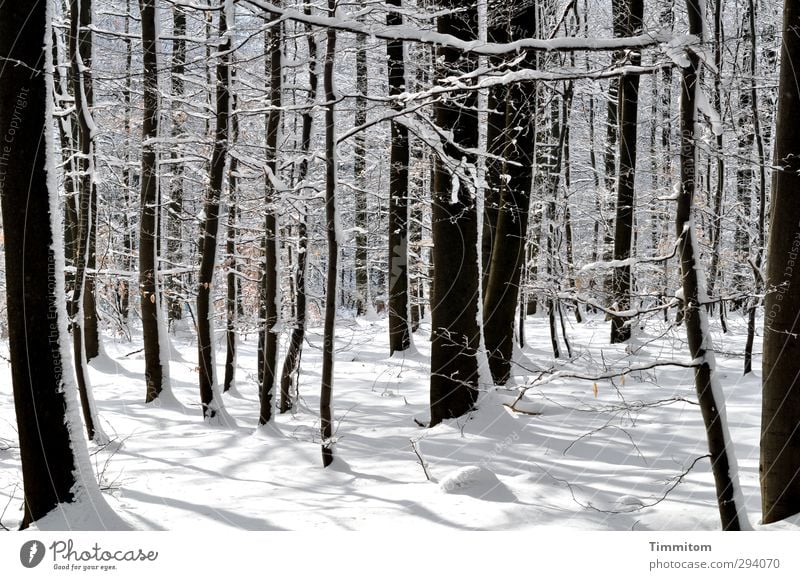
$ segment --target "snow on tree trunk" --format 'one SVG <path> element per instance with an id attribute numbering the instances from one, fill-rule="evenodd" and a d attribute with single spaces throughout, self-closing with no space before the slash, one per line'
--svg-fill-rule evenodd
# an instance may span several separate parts
<path id="1" fill-rule="evenodd" d="M 281 57 L 282 53 L 281 23 L 276 21 L 268 30 L 265 37 L 265 53 L 269 54 L 267 71 L 270 79 L 270 106 L 266 121 L 266 159 L 267 173 L 265 187 L 265 202 L 266 210 L 263 248 L 265 257 L 262 278 L 261 299 L 262 327 L 260 331 L 259 346 L 262 365 L 261 373 L 259 426 L 267 424 L 273 416 L 273 394 L 277 371 L 279 307 L 278 281 L 279 277 L 277 208 L 278 202 L 278 134 L 281 123 L 282 83 Z"/>
<path id="2" fill-rule="evenodd" d="M 332 406 L 335 335 L 336 305 L 339 253 L 339 240 L 337 223 L 336 192 L 337 166 L 336 168 L 335 109 L 334 69 L 336 50 L 336 30 L 328 27 L 323 80 L 326 105 L 325 112 L 325 164 L 326 168 L 325 191 L 326 223 L 328 250 L 328 260 L 326 278 L 325 311 L 323 345 L 323 364 L 321 380 L 320 417 L 323 467 L 328 467 L 333 461 L 333 417 Z M 331 17 L 335 16 L 336 0 L 328 0 L 328 10 Z"/>
<path id="3" fill-rule="evenodd" d="M 0 156 L 3 179 L 0 186 L 6 256 L 6 283 L 12 379 L 25 495 L 22 529 L 34 524 L 45 529 L 55 525 L 63 529 L 131 529 L 108 507 L 97 486 L 81 427 L 81 418 L 68 343 L 67 314 L 64 302 L 64 264 L 53 128 L 52 4 L 36 2 L 33 6 L 5 3 L 0 5 L 0 52 L 21 66 L 0 66 L 0 133 L 6 138 Z"/>
<path id="4" fill-rule="evenodd" d="M 197 311 L 199 380 L 201 401 L 204 419 L 209 422 L 227 424 L 233 423 L 224 408 L 216 380 L 214 357 L 212 298 L 219 224 L 219 208 L 228 148 L 230 101 L 229 91 L 230 83 L 229 59 L 232 45 L 227 24 L 233 13 L 230 0 L 226 0 L 219 19 L 219 58 L 216 71 L 216 130 L 204 210 L 205 219 L 202 231 L 202 249 L 200 269 L 198 279 Z"/>
<path id="5" fill-rule="evenodd" d="M 694 373 L 696 391 L 706 430 L 707 440 L 722 527 L 726 531 L 748 530 L 749 526 L 738 476 L 738 471 L 733 444 L 729 435 L 725 409 L 724 395 L 716 374 L 713 346 L 708 326 L 705 304 L 707 298 L 701 266 L 698 259 L 700 253 L 695 234 L 692 213 L 696 184 L 696 137 L 695 133 L 698 83 L 699 55 L 690 48 L 687 55 L 687 64 L 682 68 L 680 108 L 680 179 L 676 218 L 676 233 L 678 237 L 684 307 L 684 320 L 691 357 L 696 366 Z M 701 39 L 703 16 L 699 0 L 687 0 L 690 33 Z"/>

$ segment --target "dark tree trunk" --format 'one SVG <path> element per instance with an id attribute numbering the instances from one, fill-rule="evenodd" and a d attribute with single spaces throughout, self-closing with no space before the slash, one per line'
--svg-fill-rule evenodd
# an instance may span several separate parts
<path id="1" fill-rule="evenodd" d="M 122 323 L 128 327 L 130 308 L 130 273 L 134 272 L 133 250 L 133 236 L 130 215 L 133 181 L 130 165 L 131 149 L 131 122 L 132 112 L 131 108 L 132 62 L 132 42 L 130 37 L 126 36 L 125 40 L 126 68 L 125 86 L 123 90 L 124 116 L 124 133 L 125 137 L 124 146 L 124 165 L 122 173 L 124 192 L 124 206 L 122 210 L 122 225 L 123 267 L 126 274 L 119 280 L 117 288 L 117 297 Z M 127 36 L 130 31 L 130 22 L 133 17 L 131 6 L 131 0 L 126 0 L 125 32 Z"/>
<path id="2" fill-rule="evenodd" d="M 226 278 L 226 354 L 223 392 L 228 392 L 234 384 L 235 376 L 237 343 L 236 326 L 239 298 L 237 285 L 239 276 L 237 250 L 238 215 L 237 184 L 238 158 L 232 155 L 230 163 L 228 178 L 228 184 L 229 194 L 225 262 L 227 271 Z M 238 115 L 234 114 L 231 118 L 231 144 L 235 144 L 238 137 Z M 237 109 L 237 97 L 233 95 L 233 109 Z"/>
<path id="3" fill-rule="evenodd" d="M 695 131 L 698 82 L 699 56 L 690 50 L 687 55 L 689 64 L 682 69 L 680 117 L 680 184 L 675 225 L 680 259 L 682 286 L 684 297 L 684 319 L 691 358 L 698 363 L 694 373 L 695 386 L 705 426 L 712 470 L 715 482 L 722 529 L 726 531 L 738 531 L 749 524 L 740 520 L 739 510 L 745 507 L 737 504 L 738 473 L 734 471 L 733 449 L 729 447 L 724 412 L 724 401 L 716 399 L 722 392 L 715 392 L 715 384 L 719 388 L 711 342 L 707 325 L 705 306 L 700 302 L 706 298 L 705 289 L 700 286 L 698 271 L 702 266 L 698 262 L 699 251 L 691 218 L 696 188 L 696 140 Z M 687 0 L 690 34 L 701 36 L 703 18 L 699 0 Z"/>
<path id="4" fill-rule="evenodd" d="M 259 343 L 264 352 L 261 356 L 263 365 L 261 375 L 259 425 L 264 425 L 272 419 L 273 393 L 277 371 L 278 340 L 279 336 L 276 330 L 279 315 L 278 306 L 278 273 L 277 230 L 276 207 L 278 200 L 277 180 L 278 176 L 277 152 L 279 127 L 281 122 L 282 90 L 281 54 L 282 50 L 281 24 L 277 23 L 269 28 L 265 41 L 265 49 L 270 55 L 269 62 L 270 92 L 270 108 L 266 121 L 266 161 L 268 173 L 265 185 L 265 198 L 266 214 L 263 246 L 265 258 L 261 292 L 263 320 L 263 326 Z"/>
<path id="5" fill-rule="evenodd" d="M 326 106 L 325 113 L 325 143 L 326 185 L 325 194 L 328 253 L 323 348 L 323 364 L 321 380 L 320 415 L 323 468 L 329 466 L 333 461 L 333 416 L 332 407 L 336 304 L 339 252 L 339 248 L 336 229 L 336 194 L 335 115 L 334 69 L 336 49 L 336 32 L 334 28 L 328 28 L 323 80 Z M 328 0 L 328 10 L 331 17 L 335 16 L 336 0 Z"/>
<path id="6" fill-rule="evenodd" d="M 756 63 L 755 57 L 756 53 L 756 8 L 754 0 L 748 0 L 749 51 L 752 56 L 749 69 L 750 85 L 750 98 L 752 121 L 757 154 L 757 163 L 759 170 L 759 206 L 756 235 L 755 254 L 752 258 L 751 266 L 753 270 L 754 284 L 754 291 L 748 302 L 748 316 L 747 335 L 745 347 L 744 374 L 752 372 L 752 358 L 756 321 L 756 312 L 759 299 L 756 297 L 762 293 L 763 285 L 761 271 L 765 242 L 766 180 L 766 159 L 764 141 L 762 134 L 759 110 L 759 100 L 757 92 Z"/>
<path id="7" fill-rule="evenodd" d="M 6 295 L 12 384 L 17 422 L 24 491 L 24 512 L 21 527 L 26 528 L 62 503 L 71 502 L 76 481 L 76 465 L 66 413 L 68 381 L 62 374 L 61 339 L 59 317 L 63 304 L 63 283 L 58 279 L 63 273 L 53 248 L 56 234 L 52 229 L 51 214 L 56 209 L 55 192 L 48 189 L 47 157 L 53 153 L 47 136 L 52 127 L 46 124 L 46 99 L 51 89 L 46 81 L 44 63 L 51 57 L 43 51 L 48 30 L 45 2 L 24 3 L 0 2 L 0 89 L 0 134 L 5 138 L 0 150 L 0 193 L 5 251 Z M 22 66 L 9 66 L 8 62 L 18 63 Z"/>
<path id="8" fill-rule="evenodd" d="M 295 276 L 295 326 L 292 332 L 281 375 L 281 389 L 280 412 L 284 413 L 291 408 L 291 393 L 293 381 L 295 393 L 297 393 L 299 369 L 306 324 L 306 272 L 308 243 L 307 236 L 307 215 L 304 207 L 298 225 L 298 255 Z M 317 45 L 313 34 L 308 34 L 309 67 L 309 87 L 308 108 L 302 113 L 301 146 L 303 157 L 300 163 L 298 181 L 304 182 L 308 174 L 309 158 L 313 117 L 312 107 L 316 101 L 318 79 L 316 71 L 317 61 Z M 307 15 L 311 14 L 311 7 L 307 4 L 304 10 Z"/>
<path id="9" fill-rule="evenodd" d="M 393 118 L 391 125 L 389 192 L 389 246 L 388 258 L 389 280 L 388 292 L 390 356 L 396 352 L 408 350 L 411 343 L 411 334 L 408 289 L 408 181 L 409 151 L 408 128 Z M 389 95 L 400 95 L 405 89 L 405 70 L 403 41 L 390 39 L 387 44 Z M 403 22 L 402 16 L 399 12 L 389 11 L 386 17 L 387 26 L 401 26 Z M 387 0 L 390 6 L 400 8 L 402 0 Z M 401 110 L 403 106 L 400 102 L 391 104 L 395 110 Z"/>
<path id="10" fill-rule="evenodd" d="M 156 265 L 156 242 L 158 215 L 158 196 L 156 147 L 153 142 L 158 134 L 158 103 L 159 97 L 158 86 L 155 0 L 139 0 L 142 24 L 144 79 L 144 113 L 142 125 L 142 144 L 141 209 L 139 255 L 139 278 L 141 311 L 145 358 L 146 402 L 150 402 L 158 398 L 164 387 L 164 374 L 162 366 L 166 361 L 161 361 L 159 327 L 159 294 Z"/>
<path id="11" fill-rule="evenodd" d="M 70 310 L 73 339 L 73 359 L 87 434 L 90 440 L 95 438 L 95 414 L 91 396 L 86 364 L 88 360 L 86 323 L 91 316 L 86 313 L 87 270 L 90 259 L 90 241 L 96 215 L 96 207 L 93 200 L 96 193 L 94 177 L 94 146 L 90 125 L 92 98 L 92 86 L 90 72 L 92 35 L 88 28 L 91 24 L 91 0 L 72 0 L 70 7 L 70 28 L 69 41 L 70 73 L 76 116 L 78 154 L 74 166 L 77 171 L 74 180 L 77 191 L 77 224 L 74 247 L 75 253 L 73 258 L 76 271 Z"/>
<path id="12" fill-rule="evenodd" d="M 222 401 L 218 399 L 213 364 L 213 356 L 211 296 L 213 291 L 213 281 L 216 258 L 216 249 L 218 236 L 220 200 L 224 176 L 229 134 L 229 65 L 231 42 L 227 34 L 227 20 L 226 9 L 219 12 L 219 58 L 216 70 L 216 124 L 214 145 L 210 167 L 209 182 L 204 208 L 205 221 L 203 227 L 201 258 L 198 283 L 197 312 L 199 384 L 203 415 L 206 420 L 214 419 L 222 409 Z"/>
<path id="13" fill-rule="evenodd" d="M 763 523 L 772 523 L 800 512 L 800 390 L 796 381 L 800 371 L 800 331 L 797 314 L 800 309 L 800 278 L 797 274 L 796 256 L 800 245 L 800 206 L 797 202 L 797 193 L 800 189 L 800 109 L 800 88 L 797 83 L 795 63 L 800 59 L 800 39 L 795 30 L 800 19 L 800 0 L 786 0 L 784 5 L 779 94 L 773 166 L 781 169 L 773 172 L 769 243 L 767 253 L 767 281 L 765 307 L 763 360 L 763 386 L 760 471 L 763 517 Z"/>
<path id="14" fill-rule="evenodd" d="M 182 145 L 178 142 L 184 134 L 184 98 L 185 92 L 184 79 L 186 59 L 186 12 L 182 6 L 176 5 L 173 9 L 173 28 L 171 78 L 171 113 L 172 119 L 171 134 L 175 142 L 172 146 L 170 165 L 171 178 L 170 183 L 170 196 L 166 221 L 167 239 L 167 257 L 169 270 L 176 268 L 183 262 L 183 233 L 182 222 L 184 191 L 184 166 L 182 160 Z M 183 291 L 182 276 L 178 274 L 169 274 L 164 281 L 168 322 L 182 319 Z"/>
<path id="15" fill-rule="evenodd" d="M 508 176 L 507 182 L 501 190 L 489 272 L 484 301 L 484 335 L 492 376 L 495 384 L 505 384 L 509 378 L 514 340 L 514 324 L 522 270 L 524 266 L 530 198 L 533 172 L 536 129 L 534 125 L 535 115 L 534 100 L 531 96 L 535 90 L 534 83 L 525 82 L 512 84 L 505 92 L 503 100 L 505 130 L 501 133 L 503 141 L 502 147 L 494 146 L 508 161 L 504 171 Z M 510 7 L 507 17 L 508 39 L 534 38 L 536 34 L 535 4 L 522 8 Z M 536 67 L 536 57 L 528 52 L 520 66 L 532 69 Z"/>
<path id="16" fill-rule="evenodd" d="M 368 234 L 369 226 L 369 217 L 367 195 L 366 166 L 366 131 L 361 131 L 354 136 L 354 143 L 355 221 L 356 230 L 355 235 L 355 263 L 356 309 L 357 315 L 365 315 L 370 299 L 369 286 Z M 368 92 L 367 39 L 365 35 L 356 35 L 356 83 L 355 114 L 354 123 L 355 127 L 363 126 L 367 121 L 367 103 L 366 96 Z M 365 0 L 360 0 L 359 7 L 363 9 Z"/>
<path id="17" fill-rule="evenodd" d="M 711 240 L 711 262 L 708 280 L 708 296 L 713 299 L 717 290 L 717 282 L 720 275 L 719 269 L 720 253 L 720 241 L 722 229 L 722 216 L 726 166 L 725 165 L 722 132 L 716 135 L 715 165 L 716 173 L 716 179 L 714 193 L 714 212 L 712 217 Z M 714 89 L 713 94 L 715 111 L 721 111 L 722 101 L 722 55 L 724 38 L 723 37 L 722 9 L 723 0 L 715 0 L 714 7 L 714 63 L 717 70 L 714 74 Z M 714 311 L 714 301 L 709 306 L 709 313 Z"/>
<path id="18" fill-rule="evenodd" d="M 94 147 L 92 129 L 90 122 L 93 104 L 92 59 L 92 0 L 70 0 L 70 57 L 72 86 L 75 103 L 79 156 L 75 165 L 77 169 L 77 226 L 75 244 L 75 259 L 76 273 L 72 308 L 76 370 L 83 401 L 87 397 L 88 382 L 82 359 L 90 360 L 99 354 L 99 344 L 94 287 L 94 271 L 96 264 L 95 248 L 97 212 Z M 86 428 L 93 432 L 93 420 L 89 419 Z"/>
<path id="19" fill-rule="evenodd" d="M 622 75 L 620 82 L 619 115 L 619 172 L 617 184 L 617 192 L 613 259 L 622 261 L 631 257 L 635 195 L 635 174 L 636 166 L 639 75 L 633 74 Z M 631 305 L 631 265 L 614 267 L 612 280 L 613 300 L 616 305 L 615 310 L 628 310 Z M 643 0 L 627 0 L 624 10 L 622 36 L 630 36 L 640 33 L 642 27 L 643 7 Z M 631 336 L 631 328 L 627 318 L 620 316 L 611 316 L 611 343 L 626 342 Z M 641 61 L 641 53 L 635 50 L 630 52 L 630 64 L 637 67 Z"/>
<path id="20" fill-rule="evenodd" d="M 479 306 L 479 259 L 477 243 L 478 214 L 476 204 L 475 186 L 470 177 L 469 167 L 475 168 L 477 159 L 474 153 L 478 145 L 477 97 L 473 92 L 465 95 L 444 97 L 433 106 L 437 126 L 452 132 L 452 140 L 444 144 L 445 157 L 437 156 L 434 162 L 434 182 L 432 194 L 432 213 L 434 277 L 435 292 L 432 304 L 432 336 L 430 397 L 431 427 L 443 420 L 460 416 L 473 409 L 478 393 L 478 350 L 480 345 Z M 463 40 L 474 40 L 477 29 L 477 11 L 474 4 L 465 5 L 454 0 L 442 0 L 438 8 L 449 12 L 438 17 L 438 33 L 451 34 Z M 437 78 L 471 72 L 477 66 L 477 59 L 456 49 L 442 46 L 437 48 Z"/>

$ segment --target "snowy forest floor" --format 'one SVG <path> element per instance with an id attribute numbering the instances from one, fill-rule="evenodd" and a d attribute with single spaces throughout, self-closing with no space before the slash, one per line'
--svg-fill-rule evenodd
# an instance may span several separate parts
<path id="1" fill-rule="evenodd" d="M 553 362 L 547 318 L 529 317 L 527 324 L 528 347 L 519 352 L 514 386 L 483 391 L 477 412 L 428 430 L 414 423 L 428 420 L 429 324 L 415 335 L 416 354 L 389 359 L 386 320 L 341 319 L 337 328 L 334 398 L 337 461 L 327 470 L 321 469 L 318 414 L 322 329 L 310 329 L 303 355 L 299 405 L 266 429 L 256 430 L 258 399 L 255 377 L 255 335 L 241 338 L 236 393 L 224 395 L 224 402 L 236 424 L 216 427 L 202 422 L 197 385 L 196 344 L 190 332 L 172 334 L 173 352 L 170 371 L 177 406 L 144 405 L 143 356 L 140 336 L 132 342 L 104 336 L 104 353 L 92 363 L 91 378 L 102 424 L 112 443 L 102 448 L 90 444 L 95 466 L 110 503 L 135 529 L 184 531 L 217 528 L 253 530 L 307 530 L 325 528 L 351 530 L 435 528 L 509 530 L 543 527 L 580 530 L 717 530 L 719 520 L 702 421 L 689 368 L 662 366 L 600 381 L 543 375 L 516 407 L 531 414 L 510 411 L 520 387 L 550 369 L 590 377 L 668 361 L 688 362 L 684 328 L 650 320 L 628 346 L 608 345 L 609 323 L 596 316 L 581 324 L 567 321 L 574 357 Z M 745 322 L 734 312 L 727 335 L 713 325 L 717 358 L 751 523 L 757 525 L 759 516 L 758 459 L 760 412 L 760 336 L 756 343 L 755 374 L 742 378 Z M 2 526 L 14 530 L 21 517 L 21 481 L 8 362 L 0 363 L 0 505 Z M 798 530 L 800 518 L 768 527 Z M 429 481 L 411 444 L 412 439 L 427 466 Z M 224 355 L 223 334 L 218 334 L 218 364 Z"/>

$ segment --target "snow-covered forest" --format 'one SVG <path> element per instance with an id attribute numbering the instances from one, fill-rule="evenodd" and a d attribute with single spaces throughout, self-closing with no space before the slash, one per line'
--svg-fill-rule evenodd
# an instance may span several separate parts
<path id="1" fill-rule="evenodd" d="M 800 248 L 800 206 L 791 198 L 800 187 L 800 89 L 791 63 L 800 58 L 800 0 L 310 0 L 40 0 L 0 3 L 0 194 L 2 201 L 0 284 L 0 527 L 5 530 L 408 529 L 744 530 L 797 528 L 800 523 L 800 281 L 794 271 Z"/>

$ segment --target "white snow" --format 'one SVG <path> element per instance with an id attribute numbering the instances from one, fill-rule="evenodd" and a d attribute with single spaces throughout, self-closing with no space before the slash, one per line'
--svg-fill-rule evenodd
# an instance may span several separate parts
<path id="1" fill-rule="evenodd" d="M 696 401 L 692 368 L 673 366 L 642 369 L 647 363 L 667 359 L 688 362 L 683 327 L 669 329 L 656 315 L 640 332 L 640 342 L 659 359 L 627 353 L 624 345 L 608 345 L 608 325 L 599 314 L 579 326 L 568 318 L 568 333 L 578 356 L 570 362 L 553 362 L 546 318 L 529 317 L 526 332 L 528 343 L 513 370 L 516 387 L 488 390 L 481 395 L 478 411 L 427 430 L 416 425 L 428 419 L 430 324 L 424 322 L 415 339 L 419 355 L 389 359 L 387 321 L 341 319 L 337 327 L 336 414 L 337 462 L 329 469 L 322 469 L 319 453 L 319 399 L 322 329 L 310 327 L 303 357 L 299 401 L 293 412 L 277 416 L 269 430 L 257 429 L 256 336 L 244 337 L 239 346 L 236 395 L 222 396 L 236 427 L 216 427 L 203 423 L 197 392 L 196 341 L 188 330 L 172 338 L 179 354 L 169 363 L 178 407 L 144 405 L 143 352 L 125 357 L 142 346 L 137 332 L 133 343 L 104 336 L 108 359 L 90 364 L 98 406 L 115 441 L 104 450 L 92 445 L 92 459 L 108 489 L 102 497 L 138 529 L 198 530 L 227 529 L 264 530 L 530 529 L 555 527 L 582 530 L 667 530 L 717 530 L 720 524 L 709 460 L 693 461 L 707 453 L 704 426 Z M 716 369 L 726 390 L 730 438 L 737 452 L 739 478 L 748 511 L 759 511 L 758 448 L 760 422 L 760 378 L 741 376 L 741 358 L 719 354 Z M 0 504 L 6 504 L 20 478 L 17 449 L 0 450 Z M 745 322 L 729 317 L 730 332 L 723 336 L 714 322 L 709 326 L 721 353 L 743 351 Z M 8 379 L 0 378 L 0 438 L 15 442 L 13 409 Z M 598 376 L 628 369 L 623 378 L 583 380 L 568 375 Z M 414 438 L 433 481 L 428 481 L 410 444 Z M 1 523 L 14 528 L 22 513 L 9 508 Z M 84 505 L 66 513 L 72 526 L 86 515 Z M 40 526 L 63 529 L 67 524 L 55 516 Z M 551 367 L 560 374 L 538 380 L 540 373 Z M 525 386 L 528 390 L 512 411 L 510 407 Z M 783 522 L 781 529 L 797 529 L 795 524 Z M 216 347 L 222 351 L 225 342 L 220 334 Z M 1 362 L 0 373 L 7 376 L 8 366 Z M 87 517 L 85 527 L 99 523 Z"/>

